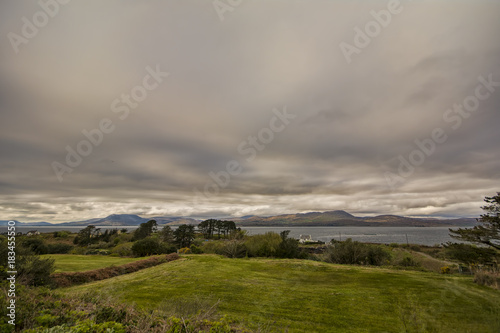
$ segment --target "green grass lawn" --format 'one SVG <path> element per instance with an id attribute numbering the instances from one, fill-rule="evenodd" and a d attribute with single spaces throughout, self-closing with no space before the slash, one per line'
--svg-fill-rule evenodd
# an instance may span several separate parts
<path id="1" fill-rule="evenodd" d="M 273 332 L 500 332 L 500 291 L 474 284 L 471 277 L 443 275 L 435 273 L 337 265 L 303 260 L 271 259 L 230 259 L 212 255 L 189 255 L 182 259 L 137 272 L 85 285 L 68 288 L 63 292 L 71 294 L 94 290 L 117 297 L 125 302 L 134 303 L 146 309 L 161 309 L 170 311 L 181 304 L 185 307 L 203 305 L 207 307 L 218 302 L 219 314 L 225 314 L 233 321 L 251 329 Z"/>
<path id="2" fill-rule="evenodd" d="M 93 270 L 113 265 L 117 266 L 139 260 L 146 259 L 144 258 L 130 258 L 114 257 L 99 255 L 81 255 L 59 254 L 51 254 L 47 255 L 42 255 L 41 258 L 50 258 L 55 259 L 55 272 L 69 272 Z"/>

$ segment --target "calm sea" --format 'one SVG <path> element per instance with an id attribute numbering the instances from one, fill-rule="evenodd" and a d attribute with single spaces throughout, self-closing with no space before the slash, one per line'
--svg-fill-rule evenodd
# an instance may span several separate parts
<path id="1" fill-rule="evenodd" d="M 280 232 L 284 230 L 290 230 L 290 236 L 296 238 L 302 235 L 311 235 L 312 239 L 328 242 L 332 239 L 340 240 L 344 240 L 348 238 L 362 242 L 383 243 L 406 243 L 407 239 L 409 243 L 427 245 L 432 245 L 441 244 L 450 241 L 457 241 L 450 237 L 448 227 L 243 227 L 250 235 L 267 233 L 269 231 Z M 63 227 L 52 226 L 48 227 L 17 227 L 16 231 L 25 233 L 31 230 L 37 230 L 41 232 L 50 232 L 63 230 L 67 230 L 73 232 L 77 232 L 83 227 Z M 119 229 L 126 228 L 131 231 L 138 227 L 118 227 L 110 226 L 108 227 L 101 227 L 102 230 L 109 229 Z M 8 227 L 0 227 L 0 232 L 6 231 Z"/>

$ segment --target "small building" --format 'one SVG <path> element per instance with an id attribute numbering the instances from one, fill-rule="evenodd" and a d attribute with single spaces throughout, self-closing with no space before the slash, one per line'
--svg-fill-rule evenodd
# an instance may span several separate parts
<path id="1" fill-rule="evenodd" d="M 311 235 L 300 235 L 299 238 L 299 243 L 303 244 L 306 243 L 311 242 L 315 242 L 312 239 Z"/>
<path id="2" fill-rule="evenodd" d="M 27 236 L 31 236 L 40 235 L 40 234 L 41 233 L 36 230 L 31 230 L 33 231 L 28 231 L 26 234 Z"/>

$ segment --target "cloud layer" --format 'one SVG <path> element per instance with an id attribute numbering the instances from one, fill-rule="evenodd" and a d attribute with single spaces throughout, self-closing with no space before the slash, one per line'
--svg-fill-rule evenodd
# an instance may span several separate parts
<path id="1" fill-rule="evenodd" d="M 500 113 L 500 80 L 499 3 L 488 1 L 401 1 L 400 12 L 348 63 L 339 45 L 343 42 L 355 45 L 355 30 L 374 20 L 373 13 L 386 9 L 389 2 L 307 1 L 251 1 L 224 13 L 222 22 L 211 1 L 90 1 L 60 5 L 57 13 L 15 52 L 11 32 L 23 37 L 23 17 L 33 23 L 33 15 L 42 10 L 38 3 L 13 2 L 0 5 L 1 54 L 0 59 L 0 219 L 59 222 L 124 213 L 211 216 L 283 213 L 341 209 L 360 215 L 383 213 L 418 216 L 478 216 L 483 197 L 500 190 Z M 85 137 L 82 131 L 96 129 L 105 117 L 115 126 L 80 164 L 58 180 L 53 168 L 54 160 L 66 166 L 67 145 L 74 149 Z M 142 84 L 149 66 L 170 73 L 123 121 L 111 108 L 112 103 Z M 242 154 L 238 148 L 270 127 L 274 109 L 296 115 L 282 131 L 274 131 L 272 139 L 248 161 L 250 154 Z M 243 171 L 231 176 L 226 187 L 218 185 L 209 174 L 224 171 L 231 160 L 238 161 Z M 469 102 L 482 81 L 478 77 L 495 82 L 479 89 L 482 94 L 490 93 L 471 111 L 453 111 L 454 106 Z M 428 142 L 437 128 L 447 137 L 429 154 L 412 153 L 420 149 L 415 140 Z M 410 171 L 401 166 L 403 159 L 409 163 Z"/>

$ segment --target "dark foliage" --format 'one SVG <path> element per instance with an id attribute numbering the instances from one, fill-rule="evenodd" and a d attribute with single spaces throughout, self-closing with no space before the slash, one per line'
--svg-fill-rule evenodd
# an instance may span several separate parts
<path id="1" fill-rule="evenodd" d="M 481 224 L 470 228 L 461 228 L 454 230 L 450 228 L 450 236 L 463 241 L 486 245 L 500 251 L 500 192 L 497 192 L 497 195 L 492 197 L 487 197 L 483 200 L 488 204 L 482 207 L 481 207 L 486 213 L 482 215 L 477 221 Z"/>
<path id="2" fill-rule="evenodd" d="M 141 223 L 138 229 L 135 230 L 133 240 L 140 240 L 152 235 L 153 233 L 157 231 L 157 224 L 156 220 L 149 220 L 149 221 L 145 223 Z"/>
<path id="3" fill-rule="evenodd" d="M 193 225 L 180 225 L 174 232 L 174 238 L 177 245 L 181 248 L 190 246 L 195 237 L 195 230 Z"/>
<path id="4" fill-rule="evenodd" d="M 345 241 L 341 242 L 335 242 L 326 252 L 326 261 L 333 263 L 344 264 L 373 265 L 381 265 L 387 262 L 390 258 L 390 253 L 381 246 L 380 245 L 360 243 L 349 238 Z"/>
<path id="5" fill-rule="evenodd" d="M 488 264 L 496 261 L 500 258 L 498 252 L 491 248 L 482 247 L 478 247 L 473 245 L 467 244 L 451 243 L 449 242 L 444 245 L 445 249 L 445 254 L 447 258 L 459 261 L 466 264 Z"/>

